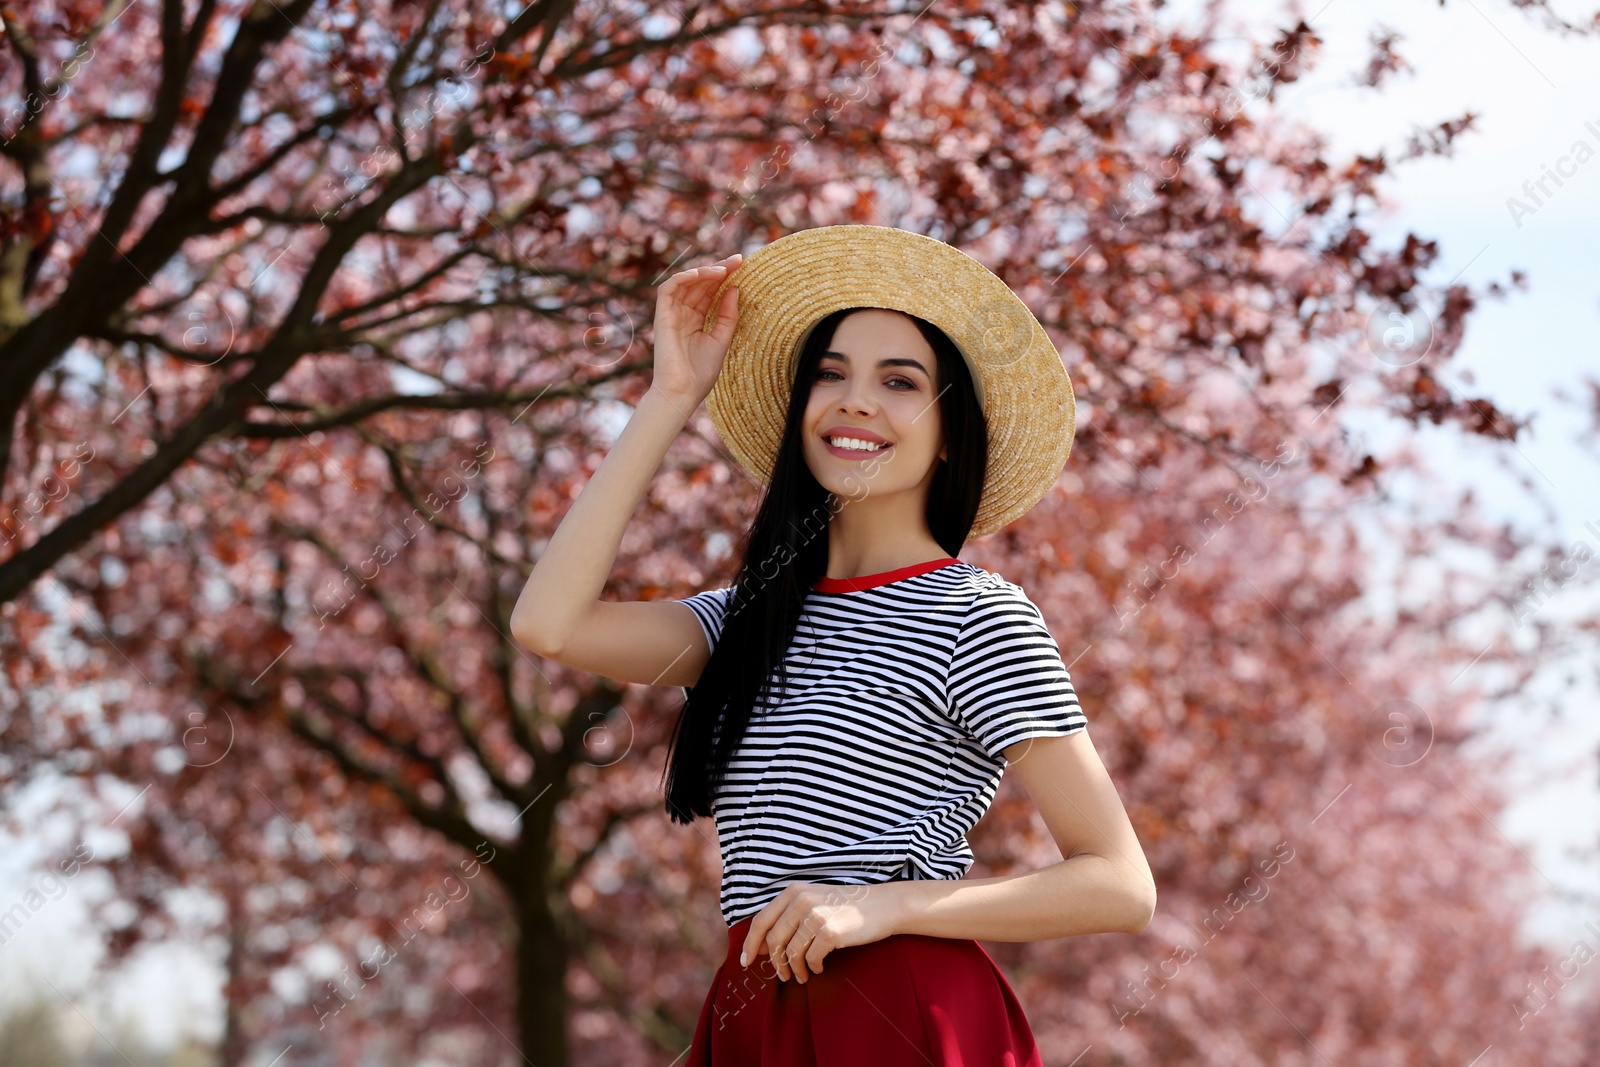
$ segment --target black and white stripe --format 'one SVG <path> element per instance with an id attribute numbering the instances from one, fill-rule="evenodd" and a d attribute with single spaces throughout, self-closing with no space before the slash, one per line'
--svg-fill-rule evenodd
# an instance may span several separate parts
<path id="1" fill-rule="evenodd" d="M 975 858 L 964 836 L 988 810 L 1006 764 L 1001 751 L 1020 739 L 1071 734 L 1087 726 L 1065 665 L 1040 612 L 1020 587 L 974 565 L 960 561 L 851 592 L 810 591 L 787 655 L 789 686 L 753 718 L 712 806 L 724 864 L 720 907 L 728 925 L 756 912 L 792 881 L 860 885 L 899 879 L 957 879 L 967 872 Z M 713 646 L 721 632 L 734 586 L 686 597 Z"/>

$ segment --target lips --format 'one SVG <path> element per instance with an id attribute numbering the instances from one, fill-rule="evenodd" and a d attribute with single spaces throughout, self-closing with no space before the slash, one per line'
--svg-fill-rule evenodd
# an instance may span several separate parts
<path id="1" fill-rule="evenodd" d="M 837 424 L 822 431 L 820 437 L 829 438 L 850 437 L 878 444 L 889 444 L 889 442 L 879 434 L 866 428 Z"/>
<path id="2" fill-rule="evenodd" d="M 853 459 L 882 455 L 894 446 L 886 443 L 881 447 L 875 450 L 868 450 L 842 447 L 834 444 L 824 436 L 824 446 L 832 454 L 844 458 Z M 855 436 L 850 434 L 838 434 L 842 438 Z M 856 440 L 869 440 L 869 438 L 857 437 Z"/>

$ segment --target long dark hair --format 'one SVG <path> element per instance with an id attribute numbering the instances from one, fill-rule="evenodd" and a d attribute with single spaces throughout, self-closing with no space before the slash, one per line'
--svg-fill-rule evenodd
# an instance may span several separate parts
<path id="1" fill-rule="evenodd" d="M 757 707 L 772 707 L 788 684 L 784 658 L 812 583 L 827 572 L 829 520 L 842 503 L 816 480 L 805 460 L 800 428 L 818 370 L 840 321 L 859 308 L 837 310 L 816 324 L 802 347 L 772 476 L 756 516 L 743 539 L 743 554 L 722 630 L 698 682 L 688 690 L 668 748 L 665 791 L 667 811 L 673 822 L 688 824 L 697 816 L 712 816 L 711 801 Z M 910 315 L 936 355 L 936 386 L 947 455 L 932 479 L 925 513 L 930 533 L 951 557 L 957 555 L 971 531 L 981 498 L 988 457 L 987 429 L 968 367 L 954 343 L 937 326 Z"/>

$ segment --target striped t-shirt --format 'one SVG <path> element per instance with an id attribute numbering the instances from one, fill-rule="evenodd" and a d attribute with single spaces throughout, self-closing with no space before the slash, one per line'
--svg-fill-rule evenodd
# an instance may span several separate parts
<path id="1" fill-rule="evenodd" d="M 821 578 L 808 595 L 786 657 L 790 685 L 753 717 L 711 805 L 722 857 L 721 913 L 729 925 L 757 912 L 793 881 L 860 886 L 902 879 L 959 879 L 975 861 L 965 835 L 989 808 L 1006 764 L 1002 750 L 1021 739 L 1071 734 L 1088 726 L 1062 658 L 1040 612 L 1020 587 L 974 565 L 950 557 L 854 578 Z M 713 647 L 720 634 L 735 588 L 730 586 L 686 597 Z"/>

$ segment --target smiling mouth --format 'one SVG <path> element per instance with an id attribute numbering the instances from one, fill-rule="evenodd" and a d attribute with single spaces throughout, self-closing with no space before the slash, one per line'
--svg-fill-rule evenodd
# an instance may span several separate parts
<path id="1" fill-rule="evenodd" d="M 879 444 L 845 436 L 838 437 L 824 437 L 824 441 L 831 447 L 837 450 L 865 455 L 878 454 L 893 446 L 886 444 Z"/>

